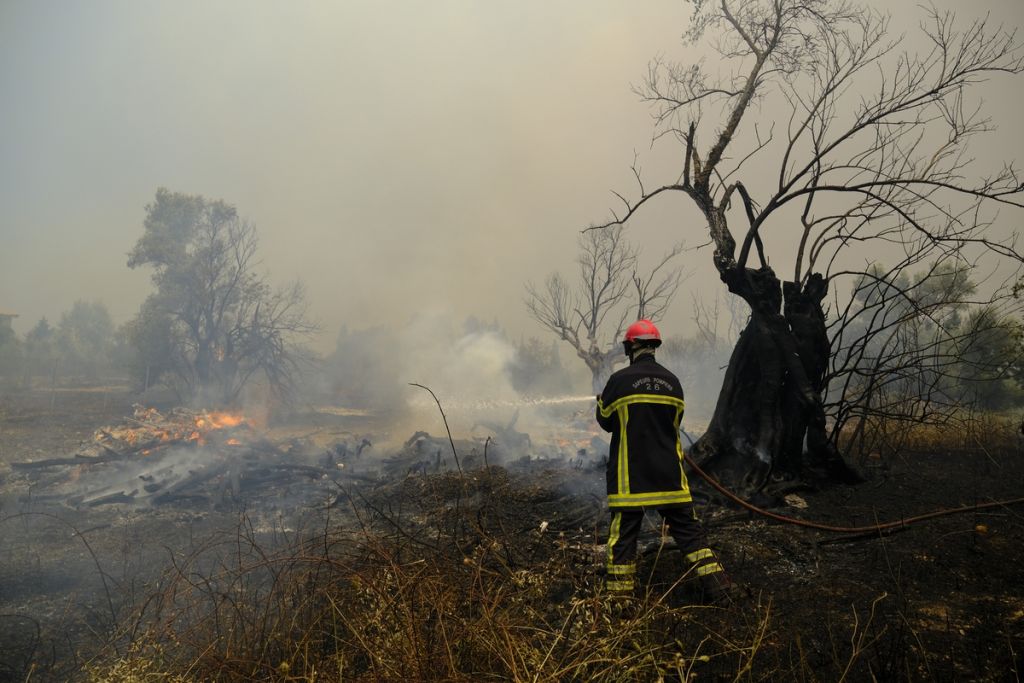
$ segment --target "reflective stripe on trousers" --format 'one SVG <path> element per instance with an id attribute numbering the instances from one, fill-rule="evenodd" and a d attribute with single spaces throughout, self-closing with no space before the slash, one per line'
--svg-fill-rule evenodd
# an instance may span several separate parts
<path id="1" fill-rule="evenodd" d="M 637 542 L 644 516 L 643 509 L 618 510 L 613 508 L 607 547 L 606 568 L 607 572 L 606 585 L 607 590 L 633 590 L 635 583 Z M 724 570 L 713 550 L 708 547 L 703 527 L 697 519 L 692 504 L 657 509 L 680 550 L 684 553 L 687 574 L 697 578 Z"/>

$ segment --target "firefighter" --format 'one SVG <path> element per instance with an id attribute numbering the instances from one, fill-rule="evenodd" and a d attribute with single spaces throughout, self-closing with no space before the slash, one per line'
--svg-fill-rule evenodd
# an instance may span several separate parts
<path id="1" fill-rule="evenodd" d="M 637 541 L 646 508 L 656 508 L 683 554 L 688 576 L 697 578 L 705 602 L 719 602 L 728 596 L 731 585 L 715 553 L 708 545 L 705 532 L 696 516 L 686 476 L 682 466 L 683 454 L 679 434 L 684 408 L 684 394 L 677 377 L 655 360 L 655 350 L 661 343 L 660 332 L 650 320 L 642 319 L 629 326 L 622 341 L 630 365 L 612 374 L 598 400 L 596 418 L 601 427 L 612 434 L 607 469 L 607 489 L 611 520 L 607 550 L 606 590 L 616 595 L 629 595 L 634 589 Z"/>

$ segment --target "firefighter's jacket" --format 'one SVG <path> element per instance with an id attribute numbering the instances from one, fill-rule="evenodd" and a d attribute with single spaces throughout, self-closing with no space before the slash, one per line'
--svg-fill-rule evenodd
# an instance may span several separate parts
<path id="1" fill-rule="evenodd" d="M 631 365 L 612 374 L 598 401 L 596 417 L 601 427 L 612 434 L 607 473 L 607 487 L 609 508 L 661 507 L 691 502 L 691 496 L 682 464 L 683 454 L 679 436 L 679 429 L 684 410 L 684 394 L 676 376 L 657 362 L 651 354 L 638 356 Z"/>

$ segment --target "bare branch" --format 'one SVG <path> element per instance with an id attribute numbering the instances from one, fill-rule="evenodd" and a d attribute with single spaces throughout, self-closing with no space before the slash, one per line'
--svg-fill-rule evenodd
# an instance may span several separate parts
<path id="1" fill-rule="evenodd" d="M 526 307 L 532 318 L 570 344 L 592 372 L 599 391 L 612 365 L 623 356 L 620 340 L 626 324 L 639 311 L 655 320 L 665 311 L 677 290 L 682 277 L 680 269 L 670 269 L 671 262 L 682 250 L 682 245 L 676 246 L 648 271 L 642 271 L 638 265 L 638 250 L 626 240 L 621 225 L 611 225 L 599 230 L 585 231 L 580 237 L 576 284 L 573 288 L 558 274 L 550 275 L 543 290 L 527 283 Z"/>

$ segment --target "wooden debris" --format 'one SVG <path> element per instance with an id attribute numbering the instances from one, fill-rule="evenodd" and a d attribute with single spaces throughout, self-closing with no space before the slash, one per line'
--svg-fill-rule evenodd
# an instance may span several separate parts
<path id="1" fill-rule="evenodd" d="M 67 490 L 62 501 L 70 505 L 91 507 L 117 503 L 162 505 L 173 504 L 215 504 L 246 495 L 276 494 L 298 479 L 310 495 L 322 495 L 325 500 L 337 492 L 331 482 L 342 477 L 351 480 L 372 481 L 376 478 L 355 472 L 349 463 L 328 462 L 309 440 L 294 439 L 279 445 L 257 431 L 242 416 L 177 408 L 166 413 L 136 405 L 134 413 L 120 424 L 97 428 L 92 441 L 72 456 L 11 464 L 14 469 L 35 477 L 58 468 L 67 468 L 67 475 L 55 478 L 48 473 L 43 485 Z M 371 445 L 365 438 L 353 448 L 335 449 L 335 455 L 348 459 Z M 310 488 L 310 479 L 320 485 Z"/>
<path id="2" fill-rule="evenodd" d="M 129 503 L 134 501 L 135 494 L 139 491 L 135 490 L 128 493 L 122 490 L 95 498 L 83 501 L 84 505 L 91 507 L 107 504 L 116 503 Z"/>

